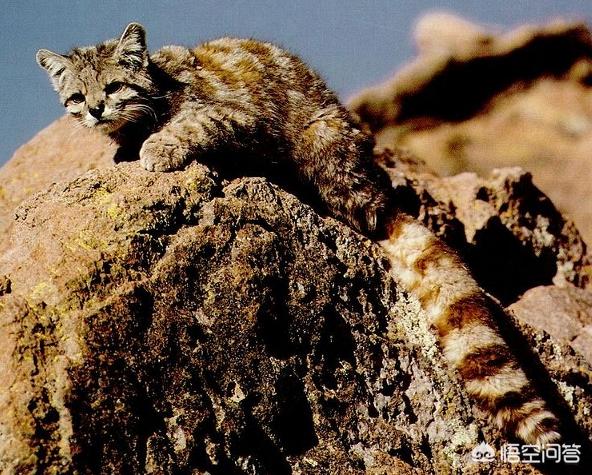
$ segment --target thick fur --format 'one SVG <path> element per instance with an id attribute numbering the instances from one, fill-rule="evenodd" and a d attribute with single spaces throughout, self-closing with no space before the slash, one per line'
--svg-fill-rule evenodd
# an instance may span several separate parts
<path id="1" fill-rule="evenodd" d="M 406 215 L 400 214 L 389 223 L 387 238 L 379 242 L 387 254 L 394 279 L 418 298 L 438 338 L 446 360 L 463 378 L 467 392 L 483 410 L 492 416 L 500 428 L 527 443 L 543 445 L 560 440 L 560 435 L 557 431 L 558 421 L 554 414 L 550 412 L 521 368 L 511 350 L 500 335 L 494 316 L 493 303 L 478 286 L 458 256 L 425 227 Z"/>
<path id="2" fill-rule="evenodd" d="M 144 28 L 132 22 L 118 40 L 111 40 L 97 46 L 75 49 L 65 56 L 43 50 L 38 51 L 37 61 L 47 71 L 66 109 L 85 126 L 99 129 L 118 143 L 121 149 L 139 154 L 141 166 L 152 171 L 180 170 L 192 159 L 205 160 L 217 151 L 230 149 L 264 157 L 272 149 L 274 159 L 284 161 L 288 169 L 294 171 L 300 184 L 314 191 L 319 201 L 330 214 L 379 242 L 390 259 L 392 276 L 407 290 L 417 296 L 438 336 L 446 360 L 464 379 L 468 393 L 508 432 L 528 443 L 548 443 L 559 439 L 557 420 L 537 394 L 497 329 L 489 301 L 454 252 L 413 219 L 397 211 L 392 202 L 390 182 L 372 161 L 372 139 L 360 130 L 348 112 L 318 76 L 299 59 L 272 44 L 248 39 L 224 38 L 205 43 L 193 49 L 176 46 L 165 47 L 151 55 L 147 53 Z"/>

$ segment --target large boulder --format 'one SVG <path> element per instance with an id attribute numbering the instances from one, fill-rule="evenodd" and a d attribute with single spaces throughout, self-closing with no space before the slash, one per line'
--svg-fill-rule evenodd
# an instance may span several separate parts
<path id="1" fill-rule="evenodd" d="M 536 328 L 541 329 L 558 339 L 569 342 L 570 346 L 581 353 L 591 365 L 592 363 L 592 292 L 570 286 L 563 287 L 551 286 L 540 286 L 529 290 L 515 303 L 508 307 L 519 319 Z"/>
<path id="2" fill-rule="evenodd" d="M 112 165 L 115 146 L 102 136 L 82 127 L 74 120 L 68 116 L 64 116 L 40 132 L 31 140 L 19 148 L 10 160 L 0 168 L 0 233 L 11 223 L 14 208 L 25 198 L 48 187 L 52 182 L 70 180 L 91 169 L 108 167 Z"/>
<path id="3" fill-rule="evenodd" d="M 383 84 L 363 91 L 351 100 L 350 105 L 373 131 L 380 146 L 406 148 L 425 161 L 440 174 L 449 175 L 470 171 L 484 175 L 497 167 L 520 166 L 533 174 L 535 182 L 550 197 L 560 210 L 573 218 L 587 240 L 592 240 L 592 192 L 589 184 L 592 180 L 592 36 L 586 24 L 557 21 L 544 26 L 522 26 L 510 32 L 491 31 L 448 14 L 430 13 L 417 22 L 415 37 L 419 52 L 418 57 Z"/>
<path id="4" fill-rule="evenodd" d="M 536 466 L 473 463 L 470 452 L 483 438 L 498 450 L 504 439 L 470 403 L 457 376 L 445 366 L 417 301 L 397 288 L 388 275 L 380 248 L 337 221 L 321 216 L 294 196 L 258 177 L 225 181 L 202 165 L 193 164 L 186 171 L 165 174 L 144 172 L 137 163 L 108 164 L 112 146 L 90 134 L 79 138 L 85 147 L 66 147 L 72 138 L 71 126 L 63 119 L 33 140 L 35 147 L 21 150 L 16 158 L 22 171 L 62 150 L 61 158 L 37 182 L 27 177 L 30 191 L 6 197 L 6 221 L 0 243 L 0 472 L 5 473 L 353 473 L 517 473 L 537 473 Z M 535 378 L 547 384 L 549 398 L 559 404 L 570 435 L 584 444 L 592 432 L 592 367 L 567 343 L 519 321 L 507 321 L 514 346 L 531 349 L 523 356 Z M 536 256 L 544 246 L 545 262 L 555 262 L 555 272 L 547 272 L 544 282 L 560 275 L 561 285 L 584 285 L 586 264 L 585 251 L 577 231 L 547 205 L 536 207 L 543 195 L 518 174 L 522 188 L 507 203 L 523 203 L 507 216 L 526 215 L 524 231 L 503 216 L 508 207 L 488 208 L 505 245 L 516 245 L 508 236 L 522 236 L 527 255 Z M 463 225 L 464 213 L 436 196 L 436 177 L 396 154 L 386 157 L 401 202 L 453 245 L 478 234 L 477 224 Z M 514 198 L 534 193 L 540 198 L 531 202 Z M 85 165 L 85 157 L 104 157 Z M 2 172 L 9 178 L 12 162 Z"/>

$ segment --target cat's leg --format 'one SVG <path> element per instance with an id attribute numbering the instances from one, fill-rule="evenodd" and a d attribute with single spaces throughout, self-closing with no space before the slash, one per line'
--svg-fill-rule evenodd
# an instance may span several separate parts
<path id="1" fill-rule="evenodd" d="M 326 208 L 333 216 L 342 220 L 359 231 L 368 235 L 381 234 L 385 214 L 391 207 L 389 203 L 391 192 L 390 182 L 384 173 L 372 161 L 373 139 L 352 125 L 352 121 L 347 112 L 337 105 L 333 105 L 313 114 L 301 136 L 296 138 L 294 146 L 294 157 L 306 179 L 313 184 Z"/>
<path id="2" fill-rule="evenodd" d="M 143 144 L 140 150 L 140 163 L 148 171 L 167 171 L 180 170 L 191 160 L 223 146 L 233 145 L 237 140 L 237 132 L 247 130 L 253 126 L 254 120 L 250 115 L 234 107 L 226 106 L 199 106 L 189 104 L 178 112 L 176 116 L 159 131 L 149 136 Z"/>

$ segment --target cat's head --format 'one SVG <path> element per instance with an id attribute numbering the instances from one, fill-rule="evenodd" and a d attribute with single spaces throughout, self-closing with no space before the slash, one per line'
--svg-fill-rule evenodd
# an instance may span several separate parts
<path id="1" fill-rule="evenodd" d="M 149 73 L 149 59 L 146 45 L 145 30 L 140 24 L 131 23 L 125 29 L 119 40 L 110 40 L 96 46 L 73 49 L 68 55 L 62 55 L 43 49 L 38 51 L 36 57 L 38 64 L 47 71 L 64 107 L 86 127 L 96 128 L 105 133 L 115 132 L 125 124 L 154 116 L 151 99 L 157 91 Z"/>

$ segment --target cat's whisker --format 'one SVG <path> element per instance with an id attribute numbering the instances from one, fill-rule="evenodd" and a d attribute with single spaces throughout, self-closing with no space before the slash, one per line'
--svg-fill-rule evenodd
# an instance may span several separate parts
<path id="1" fill-rule="evenodd" d="M 129 112 L 133 114 L 138 117 L 145 115 L 149 117 L 156 122 L 157 118 L 155 112 L 152 107 L 147 104 L 143 103 L 134 103 L 126 105 L 124 109 L 125 112 Z"/>

